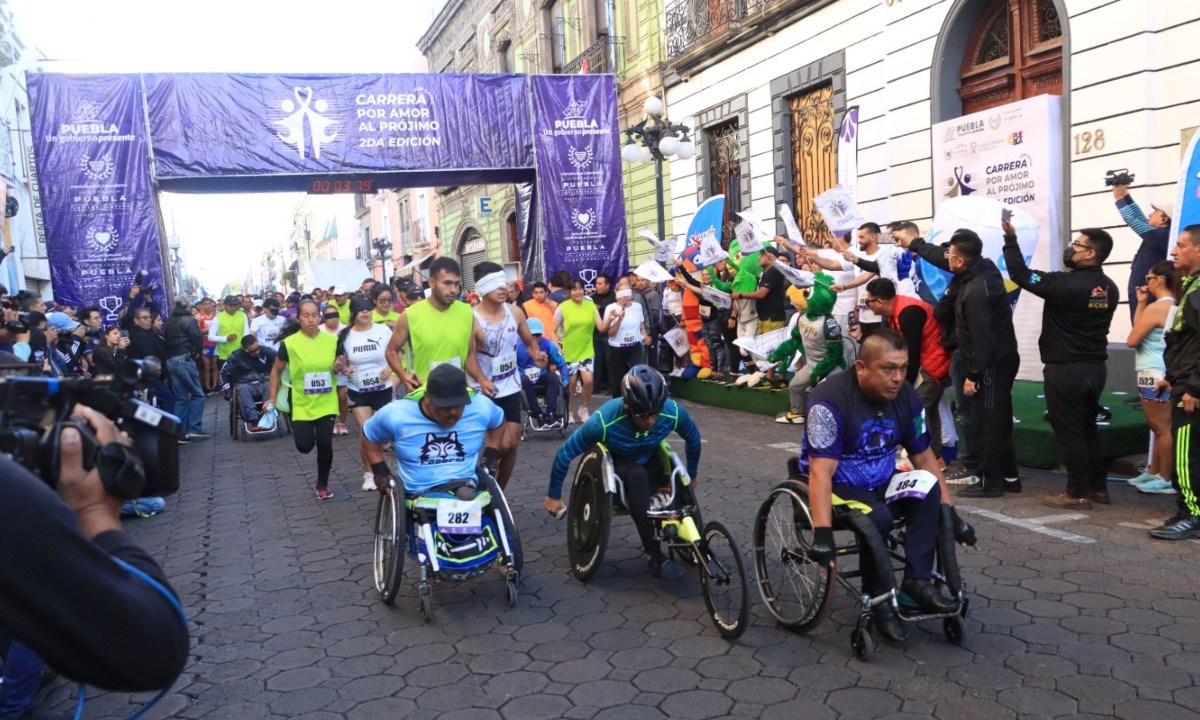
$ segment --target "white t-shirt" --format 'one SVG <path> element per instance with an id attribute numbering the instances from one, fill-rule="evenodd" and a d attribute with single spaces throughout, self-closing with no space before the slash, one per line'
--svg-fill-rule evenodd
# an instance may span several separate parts
<path id="1" fill-rule="evenodd" d="M 891 244 L 879 244 L 875 253 L 867 254 L 856 248 L 852 249 L 853 253 L 862 259 L 872 261 L 878 264 L 880 271 L 879 276 L 891 280 L 895 283 L 898 295 L 915 296 L 915 289 L 908 273 L 904 278 L 900 278 L 898 267 L 909 251 L 897 245 Z M 881 317 L 865 306 L 866 285 L 858 287 L 858 303 L 860 307 L 860 322 L 873 323 L 883 322 Z M 853 269 L 856 277 L 864 271 L 851 263 L 844 263 L 845 268 Z"/>
<path id="2" fill-rule="evenodd" d="M 385 352 L 393 331 L 385 326 L 373 324 L 371 328 L 362 332 L 352 329 L 347 333 L 343 346 L 348 363 L 353 372 L 348 378 L 348 388 L 361 393 L 378 392 L 384 390 L 391 390 L 390 371 Z"/>
<path id="3" fill-rule="evenodd" d="M 857 295 L 856 288 L 839 292 L 831 313 L 836 317 L 845 317 L 855 306 L 857 302 Z M 835 284 L 844 285 L 852 281 L 856 273 L 848 270 L 831 271 L 821 270 L 831 277 Z M 822 248 L 817 253 L 817 257 L 842 263 L 844 268 L 847 263 L 839 252 L 831 248 Z"/>
<path id="4" fill-rule="evenodd" d="M 625 313 L 615 334 L 608 336 L 608 345 L 615 347 L 623 347 L 638 344 L 643 341 L 642 325 L 644 321 L 644 313 L 640 305 L 632 302 L 629 307 L 625 308 Z M 604 318 L 605 323 L 616 314 L 616 310 L 621 309 L 616 302 L 606 307 Z"/>
<path id="5" fill-rule="evenodd" d="M 269 318 L 267 314 L 263 313 L 254 319 L 250 324 L 250 333 L 256 336 L 260 345 L 277 351 L 279 346 L 278 338 L 288 319 L 280 315 L 276 315 L 274 319 Z"/>

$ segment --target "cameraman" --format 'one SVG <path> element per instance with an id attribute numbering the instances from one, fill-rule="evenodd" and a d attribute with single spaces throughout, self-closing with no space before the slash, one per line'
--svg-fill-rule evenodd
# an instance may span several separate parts
<path id="1" fill-rule="evenodd" d="M 6 502 L 0 504 L 0 546 L 10 550 L 0 555 L 0 630 L 27 646 L 50 666 L 69 678 L 105 689 L 129 692 L 153 690 L 167 686 L 178 677 L 188 657 L 188 628 L 170 600 L 147 582 L 116 563 L 114 557 L 141 571 L 170 591 L 167 580 L 156 562 L 124 535 L 118 515 L 122 500 L 106 493 L 97 470 L 85 472 L 82 461 L 83 445 L 76 429 L 62 431 L 58 495 L 32 473 L 6 456 L 0 456 L 0 490 Z M 113 442 L 130 442 L 105 415 L 78 404 L 73 416 L 91 427 L 100 446 Z"/>
<path id="2" fill-rule="evenodd" d="M 1152 204 L 1152 212 L 1148 218 L 1129 194 L 1129 185 L 1118 184 L 1113 186 L 1113 195 L 1116 201 L 1116 206 L 1127 226 L 1140 236 L 1142 241 L 1132 261 L 1127 289 L 1131 322 L 1137 307 L 1136 288 L 1142 285 L 1146 276 L 1154 264 L 1166 258 L 1173 211 L 1172 205 L 1168 203 Z"/>

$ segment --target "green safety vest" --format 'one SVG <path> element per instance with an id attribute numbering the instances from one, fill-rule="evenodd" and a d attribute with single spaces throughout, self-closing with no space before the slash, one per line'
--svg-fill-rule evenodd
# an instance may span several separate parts
<path id="1" fill-rule="evenodd" d="M 238 310 L 233 316 L 223 310 L 217 314 L 218 332 L 221 338 L 227 337 L 231 334 L 235 335 L 236 339 L 232 341 L 222 341 L 217 343 L 217 355 L 220 360 L 227 360 L 230 355 L 240 347 L 240 342 L 247 325 L 247 318 L 243 310 Z"/>
<path id="2" fill-rule="evenodd" d="M 333 372 L 337 343 L 336 336 L 322 332 L 312 339 L 298 331 L 283 341 L 287 351 L 287 362 L 292 380 L 291 401 L 293 420 L 309 421 L 329 416 L 337 416 L 339 408 L 336 378 Z M 324 392 L 312 392 L 323 388 Z"/>
<path id="3" fill-rule="evenodd" d="M 569 299 L 559 304 L 558 309 L 562 313 L 563 321 L 561 335 L 564 359 L 568 362 L 578 362 L 594 357 L 593 334 L 595 330 L 595 317 L 598 309 L 590 298 L 585 298 L 580 304 Z"/>
<path id="4" fill-rule="evenodd" d="M 457 300 L 445 311 L 438 311 L 426 298 L 407 308 L 410 344 L 413 352 L 413 364 L 411 369 L 424 383 L 433 367 L 448 362 L 454 364 L 465 372 L 474 320 L 473 310 L 469 304 Z"/>

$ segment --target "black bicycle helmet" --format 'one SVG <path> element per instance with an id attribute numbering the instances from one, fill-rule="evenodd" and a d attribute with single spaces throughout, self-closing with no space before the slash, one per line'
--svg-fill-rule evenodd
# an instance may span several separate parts
<path id="1" fill-rule="evenodd" d="M 668 396 L 667 384 L 662 374 L 645 364 L 639 364 L 632 367 L 623 378 L 621 384 L 623 400 L 628 410 L 634 414 L 657 414 L 661 411 Z"/>

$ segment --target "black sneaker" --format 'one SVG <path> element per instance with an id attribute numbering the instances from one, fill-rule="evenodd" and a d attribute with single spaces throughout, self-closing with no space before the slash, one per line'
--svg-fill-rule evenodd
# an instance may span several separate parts
<path id="1" fill-rule="evenodd" d="M 985 482 L 981 481 L 960 490 L 956 493 L 956 497 L 975 498 L 995 498 L 1002 497 L 1004 493 L 1003 489 L 998 487 L 988 486 Z"/>
<path id="2" fill-rule="evenodd" d="M 1005 478 L 1003 489 L 1003 492 L 1016 494 L 1022 492 L 1022 486 L 1020 478 Z"/>
<path id="3" fill-rule="evenodd" d="M 958 607 L 958 602 L 944 596 L 929 580 L 918 580 L 914 578 L 905 578 L 901 585 L 900 603 L 907 608 L 914 608 L 927 613 L 947 613 L 955 611 Z"/>
<path id="4" fill-rule="evenodd" d="M 1150 536 L 1158 539 L 1171 540 L 1181 540 L 1194 537 L 1200 538 L 1200 517 L 1194 516 L 1184 516 L 1170 520 L 1160 527 L 1149 531 Z"/>
<path id="5" fill-rule="evenodd" d="M 197 441 L 206 440 L 210 438 L 210 434 L 204 433 L 188 433 L 184 438 L 190 441 Z"/>
<path id="6" fill-rule="evenodd" d="M 898 643 L 908 640 L 908 634 L 896 610 L 889 600 L 874 606 L 872 610 L 874 617 L 874 623 L 881 637 L 890 642 Z"/>
<path id="7" fill-rule="evenodd" d="M 664 556 L 661 551 L 650 554 L 648 562 L 650 571 L 653 577 L 669 580 L 676 580 L 683 576 L 685 571 L 680 565 Z"/>

